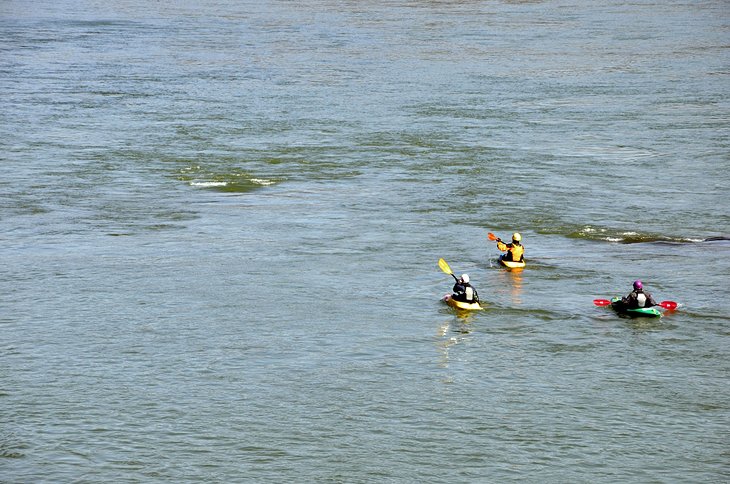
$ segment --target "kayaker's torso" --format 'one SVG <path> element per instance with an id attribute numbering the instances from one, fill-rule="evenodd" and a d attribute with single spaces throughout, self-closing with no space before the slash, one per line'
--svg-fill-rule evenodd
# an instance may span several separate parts
<path id="1" fill-rule="evenodd" d="M 503 243 L 502 241 L 498 241 L 497 246 L 499 250 L 508 252 L 504 256 L 505 260 L 519 261 L 523 261 L 524 247 L 520 244 L 515 242 L 508 244 Z"/>
<path id="2" fill-rule="evenodd" d="M 453 293 L 452 298 L 459 301 L 471 303 L 474 302 L 478 302 L 479 300 L 477 292 L 469 283 L 465 283 L 457 282 L 453 288 Z"/>
<path id="3" fill-rule="evenodd" d="M 650 294 L 644 292 L 640 290 L 633 290 L 629 295 L 624 298 L 622 298 L 622 302 L 626 308 L 630 309 L 639 308 L 648 308 L 657 305 Z"/>

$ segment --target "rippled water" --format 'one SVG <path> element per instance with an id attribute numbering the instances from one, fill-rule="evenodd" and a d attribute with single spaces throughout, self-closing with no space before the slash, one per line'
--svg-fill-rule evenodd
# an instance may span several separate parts
<path id="1" fill-rule="evenodd" d="M 730 223 L 727 200 L 730 18 L 726 2 L 419 1 L 395 2 L 112 2 L 0 3 L 0 257 L 0 482 L 506 482 L 725 482 L 729 479 L 728 426 Z M 621 318 L 591 301 L 625 293 L 639 277 L 658 300 L 678 300 L 681 308 L 657 320 Z M 459 273 L 468 271 L 488 309 L 477 314 L 456 314 L 438 301 L 453 283 L 436 265 L 441 256 Z M 500 270 L 488 230 L 506 239 L 516 229 L 524 236 L 529 267 L 518 274 Z"/>

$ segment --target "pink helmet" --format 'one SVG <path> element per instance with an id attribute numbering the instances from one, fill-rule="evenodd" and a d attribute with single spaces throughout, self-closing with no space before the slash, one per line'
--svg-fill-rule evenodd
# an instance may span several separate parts
<path id="1" fill-rule="evenodd" d="M 640 280 L 636 280 L 635 282 L 634 280 L 633 287 L 634 289 L 639 290 L 643 289 L 643 285 L 641 281 Z"/>

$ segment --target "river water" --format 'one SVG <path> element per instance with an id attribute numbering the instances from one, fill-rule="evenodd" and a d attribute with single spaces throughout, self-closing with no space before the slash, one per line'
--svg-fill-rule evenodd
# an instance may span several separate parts
<path id="1" fill-rule="evenodd" d="M 730 391 L 729 214 L 730 14 L 727 1 L 333 1 L 3 1 L 0 11 L 0 482 L 727 482 L 730 478 Z M 627 293 L 636 277 L 660 300 L 675 300 L 681 307 L 659 319 L 624 319 L 591 301 Z M 454 283 L 436 264 L 442 256 L 457 273 L 468 272 L 488 309 L 459 315 L 438 301 Z M 518 273 L 501 270 L 488 231 L 507 239 L 514 230 L 522 232 L 529 267 Z"/>

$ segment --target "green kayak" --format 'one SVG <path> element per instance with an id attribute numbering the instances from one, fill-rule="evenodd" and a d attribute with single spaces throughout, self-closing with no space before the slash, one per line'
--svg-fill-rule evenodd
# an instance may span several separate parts
<path id="1" fill-rule="evenodd" d="M 625 315 L 632 317 L 661 317 L 662 313 L 654 307 L 646 308 L 626 308 L 622 302 L 620 297 L 615 297 L 611 299 L 611 306 L 616 312 L 620 314 Z"/>

